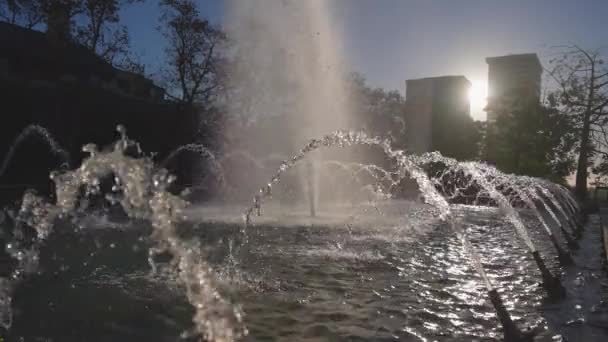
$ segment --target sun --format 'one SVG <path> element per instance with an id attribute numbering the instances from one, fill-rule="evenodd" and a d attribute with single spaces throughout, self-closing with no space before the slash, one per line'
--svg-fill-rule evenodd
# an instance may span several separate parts
<path id="1" fill-rule="evenodd" d="M 487 103 L 487 83 L 482 81 L 475 80 L 471 82 L 471 86 L 469 90 L 468 96 L 470 103 L 471 109 L 471 113 L 474 118 L 478 118 L 484 116 L 484 109 Z"/>

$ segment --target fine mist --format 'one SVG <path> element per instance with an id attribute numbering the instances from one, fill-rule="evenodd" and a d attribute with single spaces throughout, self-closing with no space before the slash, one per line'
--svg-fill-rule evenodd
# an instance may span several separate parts
<path id="1" fill-rule="evenodd" d="M 229 149 L 243 151 L 262 163 L 268 170 L 276 169 L 281 161 L 296 153 L 309 139 L 319 137 L 338 129 L 351 129 L 355 126 L 350 117 L 350 102 L 338 34 L 330 24 L 328 2 L 321 0 L 265 0 L 261 1 L 228 1 L 227 8 L 226 29 L 234 45 L 234 64 L 229 69 L 231 96 L 228 103 L 232 117 L 241 118 L 227 130 L 235 143 Z M 343 150 L 317 153 L 296 172 L 301 175 L 286 181 L 302 201 L 311 186 L 323 188 L 319 181 L 317 162 L 322 159 L 342 159 L 347 157 Z M 247 189 L 261 185 L 249 169 L 231 177 L 236 178 L 240 188 Z"/>

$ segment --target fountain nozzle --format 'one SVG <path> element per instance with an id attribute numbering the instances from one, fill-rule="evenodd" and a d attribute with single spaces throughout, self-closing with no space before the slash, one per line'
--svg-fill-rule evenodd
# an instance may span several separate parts
<path id="1" fill-rule="evenodd" d="M 541 273 L 542 279 L 542 284 L 550 298 L 556 299 L 566 297 L 566 290 L 562 285 L 559 279 L 550 272 L 546 266 L 538 251 L 534 251 L 532 254 L 535 261 Z"/>
<path id="2" fill-rule="evenodd" d="M 563 234 L 563 236 L 566 241 L 568 246 L 571 250 L 574 249 L 579 249 L 578 243 L 572 237 L 569 232 L 565 229 L 563 225 L 562 226 L 561 223 L 559 227 Z"/>
<path id="3" fill-rule="evenodd" d="M 488 295 L 496 311 L 498 318 L 501 323 L 503 327 L 504 335 L 504 342 L 522 342 L 533 341 L 533 334 L 529 332 L 527 333 L 520 331 L 513 321 L 509 313 L 503 303 L 496 289 L 491 289 L 493 290 L 488 291 Z"/>
<path id="4" fill-rule="evenodd" d="M 551 241 L 555 248 L 556 249 L 559 262 L 563 265 L 569 265 L 573 264 L 573 260 L 569 253 L 563 250 L 560 245 L 556 238 L 552 233 L 550 236 Z"/>

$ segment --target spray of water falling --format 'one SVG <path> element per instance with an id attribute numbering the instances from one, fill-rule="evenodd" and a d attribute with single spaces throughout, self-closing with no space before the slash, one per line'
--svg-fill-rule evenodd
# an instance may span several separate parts
<path id="1" fill-rule="evenodd" d="M 346 75 L 340 44 L 339 33 L 330 23 L 331 2 L 326 0 L 272 0 L 248 1 L 230 0 L 227 6 L 227 30 L 234 43 L 236 57 L 229 76 L 231 87 L 236 90 L 228 107 L 234 116 L 244 116 L 251 122 L 249 135 L 238 134 L 240 139 L 245 139 L 244 143 L 255 155 L 272 154 L 291 155 L 311 137 L 320 136 L 329 131 L 354 127 L 349 108 L 351 101 L 347 90 Z M 300 200 L 312 203 L 311 207 L 318 207 L 319 189 L 325 188 L 322 177 L 317 176 L 317 164 L 330 156 L 318 152 L 309 157 L 308 171 L 300 174 L 298 187 L 307 190 L 298 192 L 301 196 Z M 331 155 L 331 159 L 347 159 L 346 151 L 337 151 L 338 155 Z M 255 186 L 245 172 L 240 183 Z"/>
<path id="2" fill-rule="evenodd" d="M 470 258 L 472 264 L 482 279 L 489 292 L 495 290 L 481 264 L 481 260 L 468 239 L 465 229 L 457 222 L 457 218 L 453 216 L 448 202 L 438 192 L 425 172 L 414 163 L 411 157 L 401 150 L 393 150 L 388 141 L 370 137 L 362 132 L 354 132 L 338 131 L 318 139 L 313 139 L 293 157 L 283 162 L 267 184 L 261 187 L 253 199 L 253 205 L 244 212 L 245 228 L 252 223 L 253 214 L 261 215 L 262 203 L 272 195 L 272 187 L 280 182 L 282 175 L 306 158 L 308 154 L 312 153 L 318 149 L 334 147 L 344 147 L 357 145 L 374 146 L 380 147 L 387 156 L 397 162 L 402 178 L 408 176 L 414 179 L 423 195 L 426 202 L 439 210 L 439 218 L 448 224 L 461 241 L 466 253 Z"/>
<path id="3" fill-rule="evenodd" d="M 0 167 L 0 178 L 4 175 L 8 168 L 14 156 L 21 144 L 29 138 L 35 136 L 40 137 L 44 143 L 48 146 L 51 152 L 58 157 L 65 166 L 69 168 L 70 160 L 69 153 L 60 145 L 49 131 L 43 127 L 38 125 L 29 125 L 15 138 L 4 158 Z"/>
<path id="4" fill-rule="evenodd" d="M 189 204 L 182 199 L 168 192 L 167 188 L 176 179 L 163 168 L 157 169 L 150 158 L 144 157 L 137 158 L 128 156 L 126 152 L 134 147 L 138 149 L 137 144 L 127 138 L 125 128 L 119 127 L 121 138 L 108 151 L 100 151 L 92 144 L 86 146 L 82 149 L 90 154 L 76 170 L 51 174 L 56 187 L 56 203 L 52 203 L 30 192 L 25 194 L 19 213 L 20 230 L 31 226 L 37 233 L 34 243 L 29 244 L 19 240 L 20 234 L 15 234 L 15 240 L 8 243 L 7 250 L 19 263 L 9 278 L 0 280 L 0 322 L 8 329 L 11 323 L 11 295 L 18 283 L 26 276 L 36 271 L 39 257 L 39 249 L 53 230 L 55 219 L 68 216 L 78 209 L 78 203 L 82 196 L 82 188 L 85 194 L 99 194 L 99 185 L 102 178 L 113 175 L 116 183 L 110 198 L 120 204 L 130 218 L 149 220 L 153 228 L 151 239 L 157 243 L 150 251 L 150 262 L 153 263 L 153 256 L 157 253 L 170 253 L 173 257 L 171 263 L 178 278 L 184 287 L 188 301 L 192 304 L 195 312 L 193 317 L 194 329 L 185 335 L 193 335 L 209 341 L 233 341 L 247 333 L 242 323 L 242 314 L 239 309 L 222 297 L 217 288 L 213 273 L 202 254 L 202 248 L 199 241 L 195 239 L 184 240 L 177 235 L 177 224 L 184 219 L 184 210 Z"/>
<path id="5" fill-rule="evenodd" d="M 174 160 L 174 158 L 181 154 L 181 153 L 188 152 L 194 153 L 201 158 L 209 162 L 209 166 L 211 166 L 206 169 L 211 171 L 214 175 L 217 181 L 221 187 L 226 188 L 228 185 L 225 178 L 225 173 L 222 164 L 217 159 L 214 153 L 210 150 L 204 146 L 200 144 L 191 143 L 184 145 L 178 147 L 169 153 L 160 163 L 160 167 L 166 168 L 170 162 Z"/>

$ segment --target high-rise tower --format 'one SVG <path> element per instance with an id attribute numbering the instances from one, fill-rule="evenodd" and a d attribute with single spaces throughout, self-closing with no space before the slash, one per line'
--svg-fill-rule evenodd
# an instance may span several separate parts
<path id="1" fill-rule="evenodd" d="M 488 123 L 495 123 L 499 112 L 495 107 L 500 103 L 506 103 L 505 99 L 510 96 L 525 97 L 534 101 L 539 102 L 540 98 L 541 84 L 542 66 L 537 55 L 533 53 L 521 54 L 485 58 L 488 65 L 488 98 L 487 115 Z"/>

